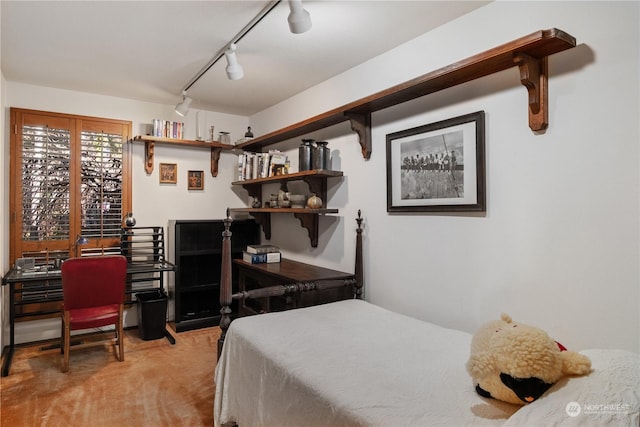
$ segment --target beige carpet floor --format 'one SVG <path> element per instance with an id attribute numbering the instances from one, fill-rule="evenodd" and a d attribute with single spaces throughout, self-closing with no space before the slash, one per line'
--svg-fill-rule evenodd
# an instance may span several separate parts
<path id="1" fill-rule="evenodd" d="M 220 330 L 216 327 L 173 334 L 176 338 L 176 345 L 172 345 L 165 339 L 146 341 L 140 340 L 137 329 L 125 330 L 125 362 L 118 362 L 114 346 L 107 345 L 71 351 L 69 373 L 60 372 L 61 356 L 58 349 L 52 349 L 42 344 L 35 346 L 17 348 L 9 376 L 0 378 L 0 418 L 2 427 L 71 426 L 89 427 L 134 426 L 213 426 L 214 373 L 216 361 L 216 348 Z"/>

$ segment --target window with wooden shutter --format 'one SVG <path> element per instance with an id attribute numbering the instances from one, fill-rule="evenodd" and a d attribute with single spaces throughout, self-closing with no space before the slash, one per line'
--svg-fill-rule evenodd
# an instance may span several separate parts
<path id="1" fill-rule="evenodd" d="M 127 142 L 131 135 L 131 122 L 125 121 L 11 108 L 11 117 L 10 240 L 10 261 L 23 257 L 35 257 L 37 264 L 43 264 L 54 258 L 67 258 L 86 254 L 119 252 L 119 236 L 123 217 L 131 208 L 131 188 Z M 78 245 L 78 237 L 89 239 L 87 244 Z"/>

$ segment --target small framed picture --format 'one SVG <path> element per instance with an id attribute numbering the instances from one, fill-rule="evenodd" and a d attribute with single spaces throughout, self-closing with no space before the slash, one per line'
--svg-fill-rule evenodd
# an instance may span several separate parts
<path id="1" fill-rule="evenodd" d="M 389 134 L 386 136 L 387 162 L 387 212 L 436 212 L 485 211 L 485 140 L 484 111 L 473 113 Z"/>
<path id="2" fill-rule="evenodd" d="M 160 163 L 159 176 L 159 182 L 164 183 L 177 184 L 177 164 L 173 163 Z"/>
<path id="3" fill-rule="evenodd" d="M 204 171 L 193 171 L 191 169 L 188 173 L 188 190 L 203 190 L 204 180 Z"/>

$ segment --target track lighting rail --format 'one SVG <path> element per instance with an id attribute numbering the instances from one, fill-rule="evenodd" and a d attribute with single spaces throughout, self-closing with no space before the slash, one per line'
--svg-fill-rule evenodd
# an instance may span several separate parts
<path id="1" fill-rule="evenodd" d="M 175 110 L 180 116 L 186 115 L 192 100 L 187 94 L 188 90 L 208 72 L 222 57 L 226 57 L 228 64 L 226 68 L 227 75 L 230 80 L 240 80 L 244 75 L 243 70 L 236 57 L 236 44 L 241 40 L 258 24 L 282 2 L 282 0 L 272 0 L 224 46 L 216 54 L 184 87 L 182 91 L 183 100 L 176 105 Z M 295 34 L 303 33 L 309 30 L 312 26 L 309 12 L 303 8 L 301 0 L 288 0 L 290 11 L 288 18 L 289 27 L 291 32 Z"/>

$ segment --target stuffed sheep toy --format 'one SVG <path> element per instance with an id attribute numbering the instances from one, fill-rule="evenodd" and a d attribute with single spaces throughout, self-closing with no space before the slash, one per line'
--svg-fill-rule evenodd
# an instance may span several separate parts
<path id="1" fill-rule="evenodd" d="M 563 376 L 588 374 L 591 369 L 591 361 L 585 356 L 573 351 L 568 351 L 561 345 L 553 340 L 541 329 L 512 321 L 510 316 L 503 313 L 500 320 L 487 323 L 474 334 L 471 344 L 470 356 L 466 367 L 473 380 L 478 394 L 485 397 L 522 405 L 535 401 Z"/>

